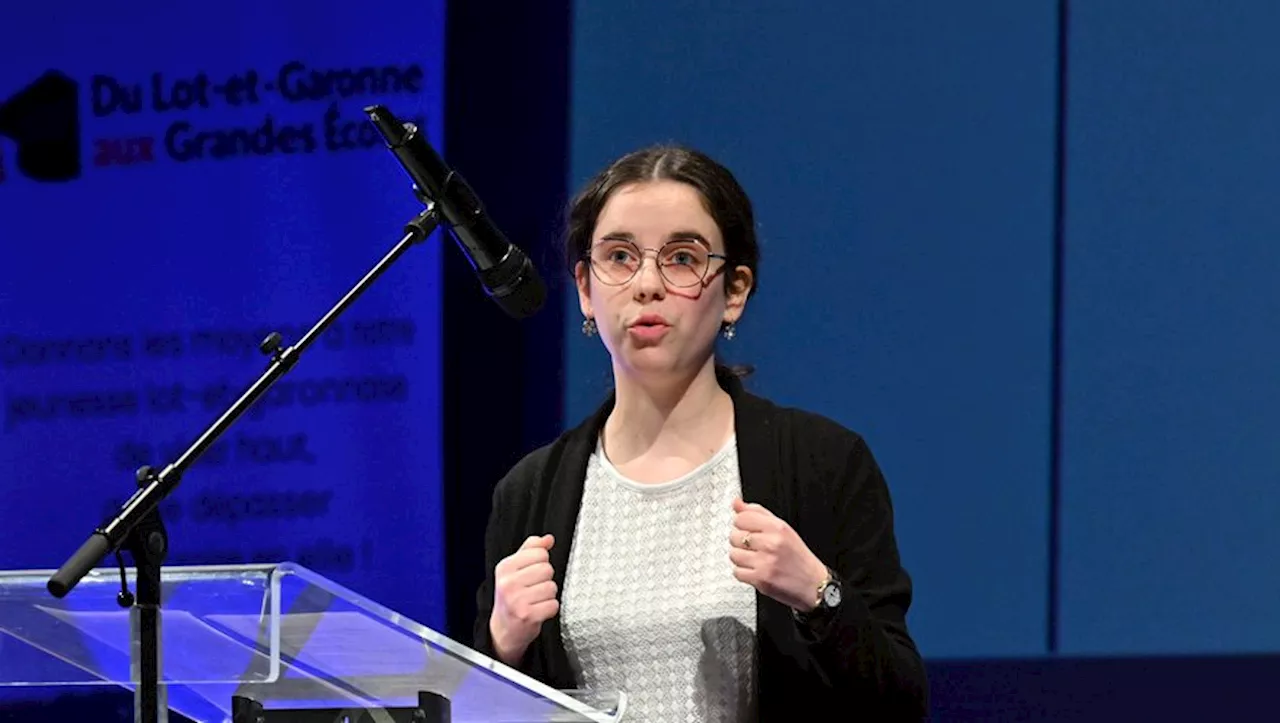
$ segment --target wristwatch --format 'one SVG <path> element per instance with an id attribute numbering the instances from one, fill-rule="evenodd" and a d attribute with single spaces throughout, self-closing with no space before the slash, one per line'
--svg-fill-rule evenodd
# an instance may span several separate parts
<path id="1" fill-rule="evenodd" d="M 823 581 L 817 586 L 817 595 L 814 609 L 806 613 L 798 611 L 794 611 L 796 619 L 802 622 L 809 622 L 830 617 L 838 608 L 841 603 L 843 594 L 841 582 L 831 569 L 827 567 L 827 574 Z"/>
<path id="2" fill-rule="evenodd" d="M 827 577 L 818 586 L 818 596 L 815 605 L 817 609 L 828 610 L 833 610 L 840 605 L 842 598 L 842 586 L 835 574 L 827 567 Z"/>

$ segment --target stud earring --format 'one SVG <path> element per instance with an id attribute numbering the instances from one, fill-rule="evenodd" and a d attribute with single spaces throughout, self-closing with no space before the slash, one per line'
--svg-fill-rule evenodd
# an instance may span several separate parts
<path id="1" fill-rule="evenodd" d="M 598 332 L 598 328 L 594 318 L 588 317 L 582 322 L 582 332 L 585 336 L 590 337 L 595 336 Z"/>
<path id="2" fill-rule="evenodd" d="M 736 334 L 736 326 L 732 321 L 727 323 L 722 326 L 722 334 L 726 340 L 732 340 Z"/>

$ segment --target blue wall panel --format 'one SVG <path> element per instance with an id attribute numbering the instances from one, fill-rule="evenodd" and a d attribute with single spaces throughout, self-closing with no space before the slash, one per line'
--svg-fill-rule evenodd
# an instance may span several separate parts
<path id="1" fill-rule="evenodd" d="M 1274 92 L 1280 69 L 1274 30 L 1280 22 L 1280 6 L 1267 2 L 1077 2 L 1071 2 L 1064 381 L 1062 590 L 1061 649 L 1069 653 L 1182 654 L 1280 650 L 1280 624 L 1275 620 L 1280 581 L 1273 562 L 1279 550 L 1280 446 L 1274 441 L 1280 425 L 1280 335 L 1280 220 L 1275 170 L 1280 166 L 1280 100 Z"/>
<path id="2" fill-rule="evenodd" d="M 938 657 L 1036 654 L 1044 651 L 1046 635 L 1047 507 L 1056 14 L 1049 3 L 924 4 L 820 2 L 799 10 L 784 3 L 578 3 L 575 28 L 572 184 L 577 186 L 609 159 L 640 144 L 673 139 L 702 147 L 733 168 L 756 201 L 763 246 L 761 288 L 735 338 L 721 348 L 728 359 L 757 365 L 753 388 L 781 402 L 815 409 L 865 434 L 885 469 L 898 511 L 900 545 L 919 594 L 910 621 L 925 654 Z M 576 298 L 568 303 L 567 418 L 576 421 L 597 404 L 607 389 L 607 359 L 597 341 L 582 338 Z"/>

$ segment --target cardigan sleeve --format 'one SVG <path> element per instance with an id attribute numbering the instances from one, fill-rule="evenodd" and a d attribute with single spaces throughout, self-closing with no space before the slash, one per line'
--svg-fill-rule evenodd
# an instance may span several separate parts
<path id="1" fill-rule="evenodd" d="M 835 511 L 835 560 L 823 560 L 834 569 L 842 583 L 843 599 L 835 615 L 817 628 L 797 623 L 826 685 L 848 696 L 852 707 L 871 705 L 878 713 L 877 720 L 924 720 L 928 710 L 928 686 L 922 658 L 908 632 L 905 619 L 912 597 L 912 582 L 900 562 L 894 531 L 891 501 L 885 479 L 864 440 L 859 436 L 848 454 L 831 490 Z"/>
<path id="2" fill-rule="evenodd" d="M 480 653 L 500 662 L 489 629 L 489 621 L 494 606 L 495 568 L 502 559 L 516 551 L 525 537 L 524 529 L 531 507 L 530 491 L 541 473 L 547 450 L 543 448 L 530 453 L 513 467 L 494 488 L 490 513 L 486 526 L 484 542 L 485 575 L 476 593 L 476 616 L 474 621 L 472 647 Z M 545 672 L 544 635 L 540 634 L 527 648 L 521 660 L 510 667 L 545 683 L 553 683 Z"/>
<path id="3" fill-rule="evenodd" d="M 493 610 L 495 582 L 495 567 L 506 554 L 504 541 L 509 527 L 507 511 L 503 501 L 507 478 L 494 487 L 491 507 L 484 538 L 485 575 L 476 594 L 476 616 L 473 629 L 473 649 L 493 659 L 498 659 L 489 628 L 489 621 Z"/>
<path id="4" fill-rule="evenodd" d="M 490 631 L 489 622 L 494 607 L 495 579 L 495 568 L 500 561 L 517 550 L 523 537 L 520 521 L 526 517 L 527 493 L 521 494 L 520 490 L 528 490 L 536 476 L 534 456 L 530 454 L 515 465 L 494 488 L 490 513 L 486 526 L 484 542 L 485 575 L 476 595 L 476 616 L 473 629 L 473 646 L 475 650 L 500 662 Z M 538 677 L 535 667 L 538 657 L 534 652 L 539 640 L 535 640 L 526 650 L 522 659 L 511 666 L 523 673 Z"/>

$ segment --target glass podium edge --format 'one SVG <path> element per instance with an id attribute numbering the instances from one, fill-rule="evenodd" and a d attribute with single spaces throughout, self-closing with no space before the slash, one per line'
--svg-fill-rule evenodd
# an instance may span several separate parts
<path id="1" fill-rule="evenodd" d="M 380 618 L 465 661 L 475 668 L 482 669 L 519 685 L 589 720 L 599 723 L 614 723 L 620 719 L 625 707 L 626 697 L 623 691 L 614 692 L 618 697 L 618 712 L 612 715 L 592 708 L 566 692 L 547 685 L 495 659 L 489 657 L 412 619 L 360 594 L 301 565 L 290 562 L 274 564 L 273 579 L 284 576 L 296 576 L 312 584 L 335 593 L 348 602 Z"/>
<path id="2" fill-rule="evenodd" d="M 265 583 L 264 594 L 270 595 L 270 657 L 271 673 L 265 681 L 241 681 L 249 687 L 278 679 L 280 669 L 280 602 L 284 580 L 292 577 L 331 593 L 366 613 L 407 632 L 474 667 L 516 684 L 533 694 L 538 695 L 587 720 L 597 723 L 615 723 L 621 719 L 626 707 L 627 697 L 624 691 L 563 691 L 548 685 L 369 598 L 300 564 L 285 561 L 273 563 L 170 565 L 162 568 L 162 582 L 197 579 L 201 576 L 261 574 Z M 56 573 L 57 569 L 30 568 L 18 570 L 0 570 L 0 581 L 46 581 Z M 574 696 L 574 692 L 617 695 L 617 710 L 611 714 L 591 707 Z M 85 578 L 101 584 L 107 580 L 118 585 L 120 570 L 115 566 L 102 565 L 91 569 Z M 120 681 L 91 680 L 60 683 L 41 683 L 14 687 L 128 686 Z M 201 687 L 203 683 L 179 683 L 161 682 L 162 685 Z M 136 567 L 125 567 L 128 580 L 136 580 Z M 56 653 L 37 647 L 42 652 L 61 658 Z M 64 660 L 91 674 L 91 670 Z M 76 595 L 75 588 L 67 596 Z"/>

